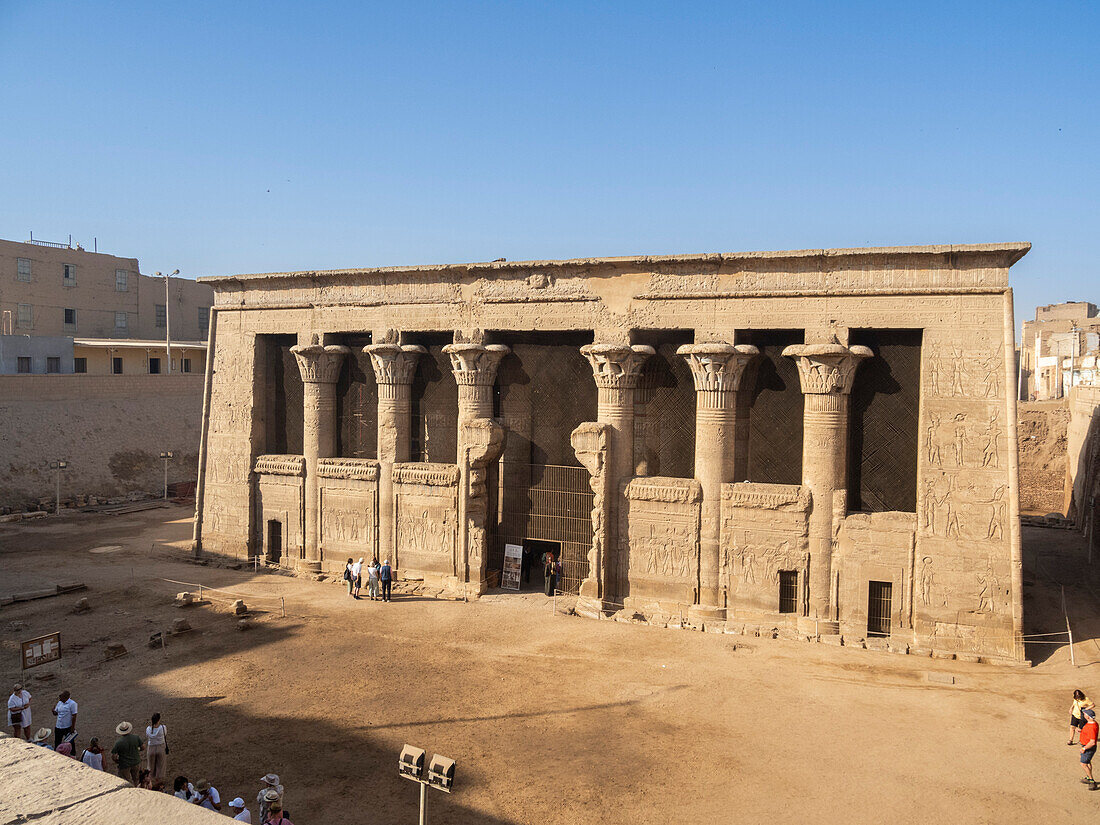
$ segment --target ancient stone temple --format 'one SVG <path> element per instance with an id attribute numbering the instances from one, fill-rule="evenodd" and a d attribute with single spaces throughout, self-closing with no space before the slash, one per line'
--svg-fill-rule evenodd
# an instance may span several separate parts
<path id="1" fill-rule="evenodd" d="M 245 275 L 205 279 L 215 290 L 195 532 L 196 550 L 240 558 L 259 555 L 292 569 L 339 573 L 349 557 L 390 559 L 399 573 L 452 596 L 474 598 L 496 583 L 508 543 L 561 558 L 560 589 L 578 594 L 578 613 L 666 612 L 711 629 L 726 623 L 763 622 L 809 635 L 883 638 L 916 648 L 1008 660 L 1022 659 L 1021 558 L 1018 520 L 1012 301 L 1007 271 L 1030 247 L 1020 243 L 490 263 Z"/>

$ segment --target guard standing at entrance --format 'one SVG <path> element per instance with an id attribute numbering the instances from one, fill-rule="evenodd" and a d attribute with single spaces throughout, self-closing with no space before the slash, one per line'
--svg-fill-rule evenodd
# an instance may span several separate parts
<path id="1" fill-rule="evenodd" d="M 552 552 L 548 551 L 544 554 L 545 595 L 549 596 L 553 596 L 555 592 L 556 588 L 559 566 Z"/>

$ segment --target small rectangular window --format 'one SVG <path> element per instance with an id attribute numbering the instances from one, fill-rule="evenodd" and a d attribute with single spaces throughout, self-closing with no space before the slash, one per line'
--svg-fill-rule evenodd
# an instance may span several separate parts
<path id="1" fill-rule="evenodd" d="M 115 287 L 117 292 L 126 292 L 128 289 L 128 271 L 121 269 L 116 269 L 115 275 L 116 279 L 116 283 Z"/>
<path id="2" fill-rule="evenodd" d="M 63 310 L 64 316 L 64 325 L 74 326 L 76 323 L 76 310 L 73 308 L 66 308 Z"/>
<path id="3" fill-rule="evenodd" d="M 155 304 L 155 327 L 160 328 L 165 328 L 166 326 L 167 315 L 166 310 L 166 305 L 159 304 Z"/>
<path id="4" fill-rule="evenodd" d="M 115 330 L 127 330 L 127 312 L 115 312 Z"/>
<path id="5" fill-rule="evenodd" d="M 210 307 L 198 307 L 198 318 L 199 336 L 200 340 L 207 338 L 209 329 L 209 319 Z"/>
<path id="6" fill-rule="evenodd" d="M 160 366 L 161 362 L 160 358 L 150 357 L 149 360 L 149 374 L 161 374 Z"/>
<path id="7" fill-rule="evenodd" d="M 17 258 L 17 280 L 27 282 L 31 281 L 31 263 L 30 259 L 22 258 Z"/>
<path id="8" fill-rule="evenodd" d="M 25 328 L 29 328 L 33 326 L 33 306 L 30 304 L 22 304 L 18 304 L 17 317 L 17 326 Z"/>
<path id="9" fill-rule="evenodd" d="M 68 264 L 63 264 L 63 285 L 68 286 L 75 285 L 75 266 Z"/>
<path id="10" fill-rule="evenodd" d="M 798 571 L 789 571 L 780 570 L 779 575 L 779 613 L 798 613 Z"/>
<path id="11" fill-rule="evenodd" d="M 59 374 L 61 371 L 61 357 L 47 357 L 46 362 L 46 372 L 49 374 Z"/>
<path id="12" fill-rule="evenodd" d="M 32 361 L 30 357 L 19 356 L 17 360 L 17 372 L 21 374 L 28 374 L 32 372 Z"/>
<path id="13" fill-rule="evenodd" d="M 87 357 L 74 357 L 74 373 L 82 374 L 87 373 Z"/>
<path id="14" fill-rule="evenodd" d="M 123 359 L 120 357 L 113 357 L 112 360 L 112 373 L 117 375 L 123 373 Z"/>
<path id="15" fill-rule="evenodd" d="M 191 365 L 191 358 L 181 358 L 181 373 L 191 373 L 192 370 Z"/>

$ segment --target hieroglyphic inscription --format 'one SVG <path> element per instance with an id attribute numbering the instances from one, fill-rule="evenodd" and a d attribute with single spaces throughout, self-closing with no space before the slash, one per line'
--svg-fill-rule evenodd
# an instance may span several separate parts
<path id="1" fill-rule="evenodd" d="M 645 505 L 635 504 L 631 506 L 627 532 L 629 548 L 627 570 L 630 575 L 637 575 L 650 579 L 660 579 L 687 582 L 695 578 L 698 561 L 698 514 L 674 503 L 647 501 Z"/>
<path id="2" fill-rule="evenodd" d="M 373 500 L 373 490 L 366 493 L 323 488 L 321 494 L 321 527 L 322 545 L 324 549 L 373 554 L 375 547 L 375 531 L 376 519 Z"/>

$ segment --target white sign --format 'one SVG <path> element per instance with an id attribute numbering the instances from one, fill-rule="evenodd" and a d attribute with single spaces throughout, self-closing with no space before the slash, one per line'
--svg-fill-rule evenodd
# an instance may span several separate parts
<path id="1" fill-rule="evenodd" d="M 21 642 L 22 654 L 22 668 L 26 669 L 51 662 L 60 660 L 61 656 L 60 633 L 56 632 L 51 634 L 26 641 Z"/>
<path id="2" fill-rule="evenodd" d="M 501 579 L 501 589 L 521 590 L 520 584 L 522 564 L 522 554 L 523 550 L 522 545 L 506 544 Z"/>

